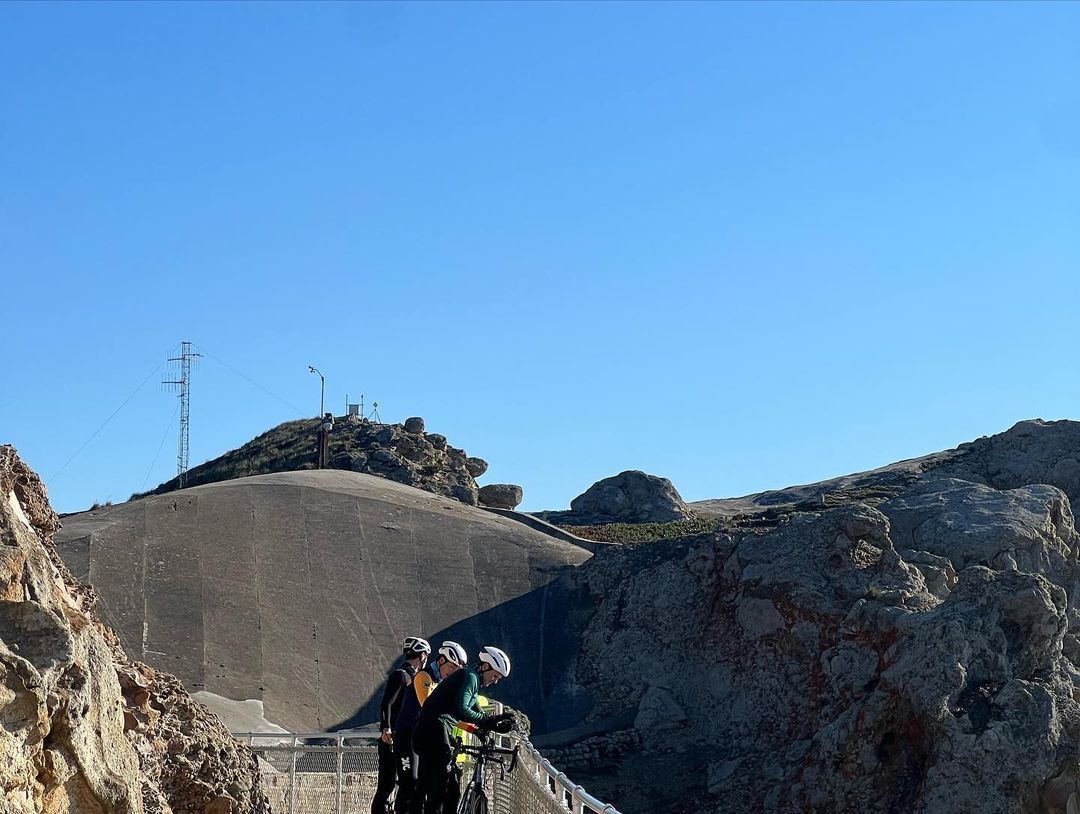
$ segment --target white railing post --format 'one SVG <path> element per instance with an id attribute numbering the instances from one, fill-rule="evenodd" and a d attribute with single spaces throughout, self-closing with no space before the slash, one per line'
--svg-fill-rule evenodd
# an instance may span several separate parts
<path id="1" fill-rule="evenodd" d="M 336 762 L 336 776 L 335 780 L 336 802 L 335 814 L 344 814 L 343 809 L 343 751 L 344 749 L 343 736 L 337 737 Z"/>
<path id="2" fill-rule="evenodd" d="M 289 810 L 288 814 L 298 814 L 296 807 L 296 768 L 298 739 L 295 735 L 293 739 L 290 763 L 289 780 Z"/>

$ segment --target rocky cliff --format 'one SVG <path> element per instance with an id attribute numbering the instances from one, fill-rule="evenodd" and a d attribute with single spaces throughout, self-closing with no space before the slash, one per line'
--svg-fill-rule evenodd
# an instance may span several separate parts
<path id="1" fill-rule="evenodd" d="M 842 484 L 848 498 L 840 501 L 836 484 L 787 490 L 801 506 L 762 531 L 719 534 L 601 552 L 561 584 L 568 605 L 592 610 L 568 613 L 559 623 L 577 630 L 582 643 L 562 693 L 590 699 L 582 726 L 550 744 L 582 783 L 631 812 L 751 811 L 928 814 L 963 812 L 1073 814 L 1079 809 L 1080 737 L 1077 536 L 1070 499 L 1080 493 L 1080 424 L 1024 422 L 1010 431 L 916 463 Z"/>
<path id="2" fill-rule="evenodd" d="M 258 769 L 253 756 L 231 738 L 220 722 L 188 697 L 173 677 L 127 659 L 110 630 L 95 618 L 93 592 L 75 582 L 52 548 L 52 536 L 59 526 L 39 478 L 22 463 L 11 446 L 0 446 L 0 723 L 0 784 L 4 814 L 169 814 L 266 814 L 270 810 L 258 787 Z"/>

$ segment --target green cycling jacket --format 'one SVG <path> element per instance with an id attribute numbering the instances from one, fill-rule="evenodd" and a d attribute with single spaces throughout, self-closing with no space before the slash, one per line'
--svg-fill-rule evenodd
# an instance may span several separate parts
<path id="1" fill-rule="evenodd" d="M 458 722 L 479 723 L 487 717 L 480 709 L 478 697 L 480 684 L 478 674 L 470 667 L 464 667 L 437 684 L 421 708 L 417 726 L 424 722 L 438 719 L 448 731 Z"/>

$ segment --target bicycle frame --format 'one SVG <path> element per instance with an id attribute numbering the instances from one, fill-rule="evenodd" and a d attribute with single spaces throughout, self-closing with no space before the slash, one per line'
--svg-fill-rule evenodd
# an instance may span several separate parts
<path id="1" fill-rule="evenodd" d="M 512 773 L 518 762 L 519 746 L 515 745 L 513 750 L 498 746 L 493 742 L 493 735 L 489 732 L 480 732 L 470 729 L 479 739 L 479 745 L 475 746 L 464 744 L 459 737 L 456 742 L 455 755 L 464 754 L 475 758 L 473 773 L 463 795 L 463 800 L 468 798 L 468 789 L 472 789 L 475 795 L 484 795 L 484 788 L 486 781 L 487 763 L 498 763 L 503 777 L 508 773 Z M 510 759 L 508 767 L 506 762 L 508 756 Z"/>

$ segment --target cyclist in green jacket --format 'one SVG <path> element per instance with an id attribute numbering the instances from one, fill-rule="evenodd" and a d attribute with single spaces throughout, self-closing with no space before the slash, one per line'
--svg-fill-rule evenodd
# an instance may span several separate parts
<path id="1" fill-rule="evenodd" d="M 410 807 L 412 811 L 418 811 L 419 796 L 423 801 L 422 814 L 442 814 L 453 750 L 451 743 L 451 732 L 456 723 L 461 721 L 474 724 L 483 729 L 507 732 L 513 727 L 513 716 L 509 713 L 498 715 L 486 715 L 479 709 L 478 698 L 480 688 L 490 686 L 510 674 L 510 660 L 505 652 L 493 646 L 485 646 L 480 652 L 477 666 L 460 669 L 438 684 L 424 703 L 413 734 L 413 751 L 418 763 L 418 781 Z"/>

